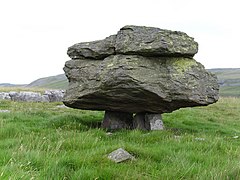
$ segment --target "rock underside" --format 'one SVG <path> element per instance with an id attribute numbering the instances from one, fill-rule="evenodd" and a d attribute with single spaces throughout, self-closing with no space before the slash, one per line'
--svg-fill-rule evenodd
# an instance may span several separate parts
<path id="1" fill-rule="evenodd" d="M 182 32 L 166 30 L 151 27 L 135 26 L 125 26 L 115 35 L 110 36 L 103 40 L 75 44 L 68 49 L 68 54 L 72 60 L 66 62 L 64 69 L 66 75 L 69 81 L 69 86 L 65 94 L 64 103 L 68 107 L 91 110 L 102 110 L 106 111 L 102 126 L 107 129 L 131 129 L 138 128 L 144 130 L 158 130 L 164 128 L 162 121 L 161 114 L 169 112 L 185 107 L 203 106 L 214 103 L 218 100 L 218 94 L 219 88 L 216 76 L 206 71 L 202 65 L 193 59 L 194 54 L 198 52 L 198 45 L 193 38 Z M 134 117 L 132 113 L 136 113 Z"/>

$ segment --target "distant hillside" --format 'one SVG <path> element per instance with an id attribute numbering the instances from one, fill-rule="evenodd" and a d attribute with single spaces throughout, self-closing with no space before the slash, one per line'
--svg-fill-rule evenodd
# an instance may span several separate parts
<path id="1" fill-rule="evenodd" d="M 38 79 L 34 81 L 28 85 L 25 86 L 29 88 L 31 87 L 54 89 L 65 89 L 67 88 L 68 82 L 66 76 L 63 74 L 59 74 L 61 75 L 52 76 Z"/>
<path id="2" fill-rule="evenodd" d="M 225 68 L 223 69 L 210 69 L 209 71 L 217 75 L 219 81 L 220 87 L 220 95 L 223 96 L 231 96 L 240 97 L 240 68 Z"/>

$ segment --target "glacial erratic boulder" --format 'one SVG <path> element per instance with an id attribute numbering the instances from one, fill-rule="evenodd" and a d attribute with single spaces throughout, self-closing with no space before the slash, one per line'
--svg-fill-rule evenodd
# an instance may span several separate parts
<path id="1" fill-rule="evenodd" d="M 75 108 L 95 110 L 103 110 L 127 112 L 137 113 L 138 112 L 145 112 L 160 113 L 171 112 L 182 107 L 188 107 L 212 104 L 218 99 L 218 85 L 215 76 L 206 71 L 202 65 L 193 59 L 176 57 L 146 57 L 135 55 L 114 55 L 106 58 L 102 61 L 88 60 L 71 60 L 67 62 L 64 69 L 70 82 L 64 101 L 67 106 Z"/>
<path id="2" fill-rule="evenodd" d="M 182 32 L 176 31 L 165 30 L 157 28 L 140 26 L 124 26 L 118 33 L 103 40 L 75 44 L 68 49 L 68 54 L 72 60 L 66 62 L 64 69 L 66 75 L 69 81 L 69 86 L 65 94 L 63 102 L 66 106 L 74 108 L 92 110 L 105 110 L 106 112 L 103 122 L 103 127 L 111 129 L 131 128 L 148 129 L 163 129 L 163 126 L 160 114 L 173 111 L 184 107 L 205 106 L 214 103 L 218 100 L 218 95 L 219 87 L 216 76 L 206 71 L 203 65 L 196 61 L 193 57 L 198 51 L 198 45 L 193 38 Z M 154 114 L 149 120 L 148 114 Z M 133 113 L 137 113 L 134 117 L 133 118 Z"/>

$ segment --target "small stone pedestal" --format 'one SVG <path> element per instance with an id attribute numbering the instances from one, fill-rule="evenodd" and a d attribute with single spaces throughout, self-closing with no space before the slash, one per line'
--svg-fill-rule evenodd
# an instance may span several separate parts
<path id="1" fill-rule="evenodd" d="M 163 130 L 164 128 L 161 114 L 142 113 L 138 113 L 134 116 L 133 121 L 133 129 L 148 130 Z"/>
<path id="2" fill-rule="evenodd" d="M 132 128 L 133 114 L 131 113 L 121 112 L 109 111 L 105 111 L 104 119 L 103 120 L 102 124 L 102 128 L 109 130 L 115 130 L 126 129 L 130 129 Z"/>
<path id="3" fill-rule="evenodd" d="M 157 114 L 147 113 L 144 112 L 138 113 L 133 117 L 133 113 L 121 112 L 109 111 L 105 111 L 104 119 L 103 120 L 102 124 L 102 128 L 112 131 L 112 130 L 129 129 L 151 130 L 162 130 L 165 128 L 164 127 L 161 114 Z"/>

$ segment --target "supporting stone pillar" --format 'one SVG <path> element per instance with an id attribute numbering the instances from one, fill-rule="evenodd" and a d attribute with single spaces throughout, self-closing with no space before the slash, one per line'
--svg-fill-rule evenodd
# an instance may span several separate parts
<path id="1" fill-rule="evenodd" d="M 133 129 L 146 130 L 150 130 L 150 123 L 145 120 L 145 117 L 146 113 L 138 113 L 134 116 L 133 121 Z"/>
<path id="2" fill-rule="evenodd" d="M 102 124 L 102 128 L 109 130 L 113 130 L 128 129 L 132 129 L 133 114 L 131 113 L 121 112 L 109 111 L 105 111 L 104 119 L 103 120 Z"/>
<path id="3" fill-rule="evenodd" d="M 164 128 L 164 127 L 161 114 L 142 113 L 138 113 L 134 116 L 133 121 L 133 129 L 148 130 L 163 130 Z"/>
<path id="4" fill-rule="evenodd" d="M 161 114 L 153 114 L 147 113 L 145 116 L 145 121 L 149 123 L 150 123 L 150 130 L 163 130 L 164 128 L 164 127 Z"/>

